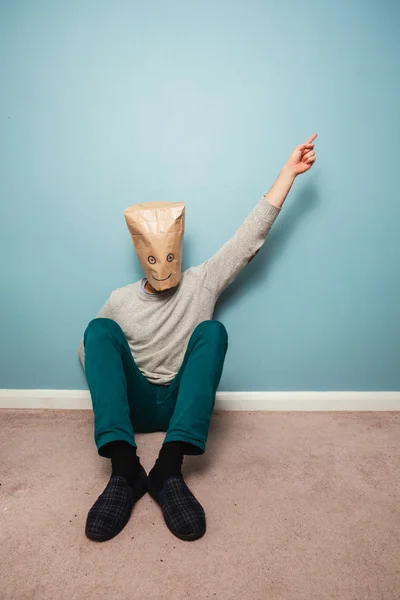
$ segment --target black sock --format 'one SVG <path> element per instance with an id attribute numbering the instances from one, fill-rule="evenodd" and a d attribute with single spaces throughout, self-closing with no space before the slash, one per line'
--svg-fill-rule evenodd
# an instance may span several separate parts
<path id="1" fill-rule="evenodd" d="M 139 471 L 140 463 L 139 458 L 136 453 L 136 448 L 128 443 L 123 441 L 113 441 L 115 442 L 110 442 L 102 447 L 102 455 L 111 458 L 112 468 L 112 476 L 121 476 L 125 478 L 132 487 Z"/>
<path id="2" fill-rule="evenodd" d="M 159 455 L 153 468 L 149 474 L 156 489 L 161 490 L 166 480 L 174 476 L 180 476 L 184 454 L 193 455 L 202 454 L 202 450 L 196 446 L 187 442 L 174 441 L 164 443 L 160 451 Z"/>

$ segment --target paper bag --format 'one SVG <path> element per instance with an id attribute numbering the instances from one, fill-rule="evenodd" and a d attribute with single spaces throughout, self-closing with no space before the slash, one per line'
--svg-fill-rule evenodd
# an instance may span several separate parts
<path id="1" fill-rule="evenodd" d="M 182 259 L 182 250 L 184 230 L 185 203 L 156 202 L 131 205 L 124 212 L 126 222 L 131 235 L 134 246 L 146 277 L 152 287 L 160 292 L 177 286 L 180 279 Z"/>

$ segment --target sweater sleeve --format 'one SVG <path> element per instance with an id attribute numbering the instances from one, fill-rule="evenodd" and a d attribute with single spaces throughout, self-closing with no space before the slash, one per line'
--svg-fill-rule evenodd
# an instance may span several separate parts
<path id="1" fill-rule="evenodd" d="M 275 220 L 280 212 L 280 209 L 268 203 L 264 196 L 263 196 L 250 214 L 232 238 L 226 242 L 216 254 L 203 264 L 205 286 L 217 295 L 221 294 L 224 289 L 230 285 L 242 268 L 246 266 L 262 246 Z"/>
<path id="2" fill-rule="evenodd" d="M 97 314 L 95 318 L 108 318 L 112 320 L 113 316 L 112 303 L 111 305 L 112 294 Z M 84 339 L 82 336 L 78 350 L 78 355 L 83 368 L 84 368 L 84 360 L 85 356 L 84 347 Z"/>

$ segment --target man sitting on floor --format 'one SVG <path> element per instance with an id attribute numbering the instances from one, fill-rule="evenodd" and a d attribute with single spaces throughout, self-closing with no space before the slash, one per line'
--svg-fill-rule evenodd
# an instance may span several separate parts
<path id="1" fill-rule="evenodd" d="M 85 534 L 94 541 L 108 540 L 120 532 L 128 521 L 135 502 L 148 491 L 161 507 L 166 524 L 173 534 L 182 540 L 196 540 L 206 532 L 205 511 L 183 480 L 181 469 L 184 455 L 201 455 L 205 451 L 210 419 L 227 349 L 227 335 L 224 325 L 212 319 L 215 305 L 220 294 L 250 261 L 262 246 L 297 176 L 309 170 L 315 161 L 314 134 L 303 144 L 295 148 L 269 192 L 263 196 L 234 236 L 210 259 L 181 273 L 181 256 L 184 222 L 184 205 L 180 203 L 151 203 L 131 206 L 124 213 L 140 261 L 146 276 L 142 280 L 114 291 L 95 319 L 90 322 L 85 332 L 79 353 L 85 372 L 93 403 L 95 440 L 100 455 L 111 459 L 112 475 L 105 489 L 88 513 Z M 150 432 L 165 431 L 166 436 L 154 466 L 147 477 L 136 453 L 135 432 Z"/>

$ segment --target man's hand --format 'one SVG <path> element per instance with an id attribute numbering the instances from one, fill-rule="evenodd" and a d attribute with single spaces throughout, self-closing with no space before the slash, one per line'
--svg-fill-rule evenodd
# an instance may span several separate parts
<path id="1" fill-rule="evenodd" d="M 316 160 L 313 141 L 317 138 L 317 134 L 313 134 L 305 143 L 295 148 L 271 189 L 264 197 L 270 204 L 278 208 L 281 208 L 290 190 L 297 175 L 304 173 L 310 169 Z"/>
<path id="2" fill-rule="evenodd" d="M 294 177 L 307 171 L 312 167 L 316 159 L 313 142 L 316 138 L 318 134 L 313 134 L 306 142 L 296 147 L 290 156 L 283 169 L 283 171 L 288 172 Z"/>

